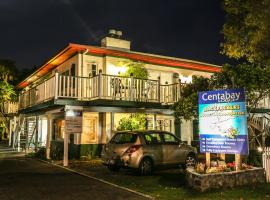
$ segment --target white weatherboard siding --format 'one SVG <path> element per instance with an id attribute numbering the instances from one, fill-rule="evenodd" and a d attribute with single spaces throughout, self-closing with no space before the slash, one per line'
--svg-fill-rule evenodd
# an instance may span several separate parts
<path id="1" fill-rule="evenodd" d="M 72 57 L 60 65 L 56 68 L 56 71 L 60 73 L 60 74 L 68 70 L 70 70 L 70 69 L 72 66 L 72 64 L 75 64 L 75 75 L 78 75 L 78 70 L 79 70 L 78 68 L 79 64 L 78 59 L 79 61 L 79 57 L 80 56 L 76 55 Z"/>
<path id="2" fill-rule="evenodd" d="M 91 66 L 92 64 L 96 64 L 97 68 L 97 75 L 99 70 L 102 70 L 104 74 L 103 65 L 103 57 L 99 56 L 87 55 L 83 55 L 83 69 L 82 76 L 88 77 L 91 72 Z"/>

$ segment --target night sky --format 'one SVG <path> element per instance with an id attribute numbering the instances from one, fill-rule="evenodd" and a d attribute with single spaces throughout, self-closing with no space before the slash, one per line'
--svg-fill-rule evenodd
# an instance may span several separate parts
<path id="1" fill-rule="evenodd" d="M 224 23 L 224 13 L 221 5 L 221 1 L 217 0 L 116 0 L 0 0 L 0 58 L 10 59 L 15 60 L 18 68 L 30 68 L 44 64 L 50 58 L 69 43 L 74 43 L 94 45 L 99 45 L 101 39 L 105 36 L 109 29 L 115 29 L 123 31 L 124 37 L 132 41 L 132 50 L 158 54 L 206 62 L 219 65 L 224 63 L 227 59 L 220 54 L 220 43 L 222 40 L 221 28 Z"/>

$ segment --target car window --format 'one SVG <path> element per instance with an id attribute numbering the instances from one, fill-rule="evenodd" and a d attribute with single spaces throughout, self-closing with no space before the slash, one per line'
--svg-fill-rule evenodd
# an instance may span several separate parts
<path id="1" fill-rule="evenodd" d="M 155 133 L 147 133 L 149 134 L 144 134 L 144 136 L 146 144 L 161 144 L 162 142 L 160 135 L 161 134 Z"/>
<path id="2" fill-rule="evenodd" d="M 164 142 L 167 144 L 179 144 L 179 140 L 174 136 L 170 134 L 166 133 L 164 133 L 163 136 Z"/>
<path id="3" fill-rule="evenodd" d="M 137 134 L 125 133 L 117 133 L 112 139 L 110 142 L 110 143 L 115 144 L 120 144 L 131 143 L 135 143 L 137 138 Z"/>

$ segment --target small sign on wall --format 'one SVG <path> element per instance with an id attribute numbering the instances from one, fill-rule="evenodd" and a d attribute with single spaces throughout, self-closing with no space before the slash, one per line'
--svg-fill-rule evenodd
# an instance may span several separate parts
<path id="1" fill-rule="evenodd" d="M 82 109 L 80 109 L 76 107 L 66 107 L 65 112 L 65 134 L 71 134 L 78 133 L 82 133 Z"/>

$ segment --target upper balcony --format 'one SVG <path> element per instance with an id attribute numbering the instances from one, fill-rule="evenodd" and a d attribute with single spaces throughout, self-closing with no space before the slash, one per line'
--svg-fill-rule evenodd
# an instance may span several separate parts
<path id="1" fill-rule="evenodd" d="M 81 101 L 105 100 L 120 101 L 146 102 L 155 103 L 159 103 L 164 105 L 172 104 L 179 100 L 181 88 L 183 84 L 179 83 L 161 85 L 160 80 L 140 79 L 133 77 L 127 77 L 103 74 L 100 72 L 97 76 L 91 77 L 82 77 L 61 75 L 57 73 L 52 77 L 26 91 L 22 92 L 19 96 L 19 110 L 23 109 L 54 99 L 69 99 Z"/>

